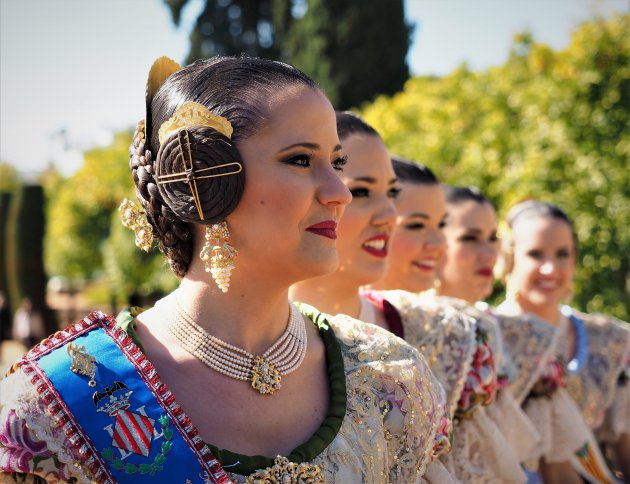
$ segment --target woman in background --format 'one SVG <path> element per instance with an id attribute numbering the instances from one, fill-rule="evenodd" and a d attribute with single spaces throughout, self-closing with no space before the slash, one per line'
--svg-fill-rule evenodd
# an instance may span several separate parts
<path id="1" fill-rule="evenodd" d="M 407 180 L 393 167 L 386 149 L 380 137 L 369 125 L 352 113 L 337 113 L 338 134 L 350 160 L 341 178 L 354 196 L 339 225 L 339 251 L 341 263 L 337 272 L 295 284 L 291 290 L 291 299 L 309 302 L 332 314 L 346 310 L 363 321 L 385 328 L 403 338 L 423 354 L 446 391 L 449 414 L 456 415 L 458 423 L 454 429 L 454 452 L 441 458 L 447 469 L 462 482 L 520 482 L 524 479 L 516 459 L 511 455 L 509 447 L 491 421 L 486 420 L 480 407 L 492 401 L 496 384 L 492 352 L 488 345 L 477 339 L 473 321 L 449 306 L 427 302 L 420 305 L 416 295 L 402 291 L 384 295 L 371 291 L 360 295 L 361 287 L 375 282 L 385 275 L 387 257 L 394 251 L 404 249 L 404 243 L 395 246 L 395 234 L 390 234 L 396 223 L 395 208 L 405 201 Z M 429 240 L 431 263 L 425 265 L 433 270 L 444 240 L 437 231 L 444 216 L 443 196 L 438 184 L 433 192 L 442 198 L 442 205 L 431 206 L 431 213 L 422 206 L 413 213 L 400 212 L 398 217 L 408 221 L 410 226 L 428 223 L 436 229 L 437 241 Z M 424 280 L 426 275 L 416 267 L 409 267 L 404 276 L 414 280 Z M 410 266 L 415 262 L 427 262 L 429 258 L 416 259 L 418 250 L 405 252 Z M 480 373 L 485 374 L 483 383 L 478 378 Z"/>
<path id="2" fill-rule="evenodd" d="M 572 222 L 563 210 L 552 204 L 535 200 L 529 200 L 516 205 L 508 212 L 506 233 L 504 239 L 504 274 L 507 290 L 506 300 L 498 307 L 499 313 L 515 318 L 530 313 L 545 321 L 557 333 L 553 349 L 558 363 L 557 380 L 565 386 L 582 412 L 583 420 L 573 422 L 573 426 L 580 426 L 584 422 L 604 440 L 611 443 L 615 451 L 617 464 L 627 478 L 630 459 L 630 400 L 628 396 L 627 371 L 630 352 L 630 332 L 626 324 L 602 315 L 580 313 L 561 303 L 570 296 L 577 256 L 577 238 Z M 610 481 L 612 477 L 605 467 L 592 436 L 588 443 L 579 449 L 573 460 L 576 467 L 582 473 L 588 473 L 603 482 Z M 541 399 L 528 412 L 541 422 L 551 410 Z"/>

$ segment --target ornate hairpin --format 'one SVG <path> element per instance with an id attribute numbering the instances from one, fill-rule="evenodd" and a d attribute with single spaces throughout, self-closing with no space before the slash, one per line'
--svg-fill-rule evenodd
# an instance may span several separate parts
<path id="1" fill-rule="evenodd" d="M 135 235 L 135 245 L 147 253 L 151 247 L 153 240 L 153 235 L 152 228 L 146 217 L 145 213 L 140 208 L 137 204 L 130 200 L 125 198 L 120 205 L 119 209 L 122 225 L 134 231 Z"/>
<path id="2" fill-rule="evenodd" d="M 193 126 L 204 126 L 213 128 L 230 139 L 233 132 L 232 124 L 225 118 L 214 114 L 201 104 L 192 101 L 185 103 L 174 111 L 172 116 L 159 127 L 158 136 L 160 145 L 171 135 L 183 129 L 189 128 Z"/>
<path id="3" fill-rule="evenodd" d="M 158 184 L 165 184 L 179 182 L 187 182 L 201 221 L 204 220 L 204 216 L 200 201 L 197 184 L 197 180 L 232 175 L 242 172 L 242 163 L 232 162 L 210 167 L 199 169 L 195 169 L 193 162 L 190 144 L 190 134 L 186 129 L 182 129 L 179 133 L 178 138 L 180 152 L 184 167 L 184 171 L 176 173 L 158 176 L 157 181 Z M 201 173 L 206 173 L 210 171 L 230 167 L 234 167 L 229 171 L 222 173 L 213 173 L 198 175 Z"/>

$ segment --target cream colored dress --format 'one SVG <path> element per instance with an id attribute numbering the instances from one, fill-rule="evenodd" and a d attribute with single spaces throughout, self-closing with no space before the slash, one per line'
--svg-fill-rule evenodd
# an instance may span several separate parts
<path id="1" fill-rule="evenodd" d="M 405 340 L 424 355 L 434 373 L 446 391 L 449 411 L 455 417 L 453 449 L 451 453 L 442 457 L 442 461 L 450 472 L 463 482 L 474 483 L 525 482 L 525 476 L 521 469 L 518 456 L 513 450 L 500 429 L 488 415 L 487 408 L 494 401 L 496 390 L 496 368 L 492 358 L 491 329 L 482 327 L 483 323 L 471 315 L 479 312 L 468 306 L 464 312 L 460 302 L 402 291 L 383 291 L 378 293 L 396 308 L 402 320 Z M 507 403 L 504 411 L 512 414 L 516 407 Z M 517 423 L 520 427 L 523 419 L 519 416 Z M 532 429 L 527 427 L 528 436 Z"/>
<path id="2" fill-rule="evenodd" d="M 327 419 L 309 444 L 287 456 L 293 465 L 307 464 L 318 467 L 324 483 L 372 483 L 455 482 L 437 459 L 441 453 L 448 451 L 450 422 L 447 417 L 445 393 L 432 374 L 422 356 L 413 348 L 387 331 L 343 316 L 326 318 L 308 305 L 300 308 L 316 325 L 325 343 L 331 383 L 331 400 L 336 402 L 336 416 Z M 0 482 L 13 481 L 10 473 L 15 472 L 18 479 L 40 477 L 52 482 L 92 482 L 92 475 L 62 430 L 59 423 L 48 411 L 48 406 L 21 367 L 17 366 L 0 384 Z M 234 482 L 246 482 L 281 474 L 287 461 L 269 459 L 269 464 L 245 471 L 247 462 L 234 463 L 235 454 L 218 450 L 216 456 Z M 134 338 L 132 327 L 124 329 Z M 129 476 L 129 482 L 134 482 L 134 476 Z"/>

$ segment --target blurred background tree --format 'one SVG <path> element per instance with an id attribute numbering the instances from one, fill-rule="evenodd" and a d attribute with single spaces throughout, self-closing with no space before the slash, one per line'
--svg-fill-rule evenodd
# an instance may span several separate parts
<path id="1" fill-rule="evenodd" d="M 526 198 L 538 198 L 556 203 L 565 209 L 575 222 L 580 244 L 574 301 L 580 309 L 607 312 L 628 321 L 630 313 L 630 16 L 617 14 L 608 20 L 598 19 L 584 23 L 574 32 L 569 48 L 555 52 L 546 45 L 536 43 L 528 32 L 516 36 L 510 56 L 505 64 L 482 72 L 471 72 L 465 65 L 443 78 L 418 77 L 408 81 L 402 92 L 391 97 L 381 97 L 361 110 L 366 118 L 381 133 L 392 152 L 423 162 L 435 169 L 446 183 L 477 186 L 490 196 L 502 215 L 515 203 Z"/>
<path id="2" fill-rule="evenodd" d="M 133 184 L 129 169 L 129 147 L 132 137 L 131 131 L 117 133 L 111 146 L 86 151 L 84 165 L 73 176 L 60 183 L 49 175 L 48 182 L 50 188 L 47 193 L 49 200 L 48 217 L 55 222 L 50 224 L 46 236 L 46 266 L 50 274 L 64 277 L 74 287 L 81 287 L 88 283 L 92 285 L 88 294 L 97 304 L 110 303 L 113 308 L 127 303 L 132 294 L 143 296 L 166 291 L 175 287 L 176 280 L 165 263 L 164 257 L 155 249 L 148 254 L 143 253 L 135 247 L 132 231 L 122 228 L 118 213 L 118 207 L 124 198 L 136 199 Z"/>
<path id="3" fill-rule="evenodd" d="M 230 55 L 245 55 L 271 58 L 288 62 L 303 70 L 319 83 L 337 108 L 346 109 L 372 99 L 379 94 L 393 94 L 401 89 L 410 74 L 405 57 L 410 46 L 412 27 L 405 22 L 403 0 L 349 0 L 341 2 L 334 0 L 205 0 L 203 8 L 190 35 L 191 45 L 186 63 L 217 54 Z M 164 0 L 171 12 L 174 23 L 179 26 L 182 12 L 190 0 Z"/>

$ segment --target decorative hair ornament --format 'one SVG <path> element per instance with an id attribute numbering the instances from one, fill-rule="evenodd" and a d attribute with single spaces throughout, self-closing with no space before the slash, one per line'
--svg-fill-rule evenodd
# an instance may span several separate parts
<path id="1" fill-rule="evenodd" d="M 228 243 L 229 235 L 227 224 L 224 220 L 223 222 L 206 227 L 205 237 L 206 241 L 200 253 L 200 258 L 205 263 L 205 272 L 210 272 L 218 287 L 224 293 L 228 292 L 232 272 L 235 267 L 235 261 L 238 251 Z"/>
<path id="2" fill-rule="evenodd" d="M 199 169 L 195 169 L 193 162 L 191 148 L 191 135 L 188 130 L 183 129 L 178 133 L 178 138 L 180 153 L 183 164 L 184 171 L 176 173 L 158 176 L 157 181 L 158 184 L 165 184 L 179 182 L 187 182 L 201 221 L 205 220 L 202 208 L 197 185 L 197 180 L 231 175 L 236 174 L 241 172 L 243 167 L 240 163 L 236 162 L 227 163 L 215 166 Z M 209 171 L 228 167 L 232 167 L 229 171 L 222 173 L 212 173 Z M 197 175 L 201 173 L 207 173 L 209 174 Z"/>
<path id="3" fill-rule="evenodd" d="M 151 138 L 153 130 L 151 111 L 151 106 L 153 98 L 156 93 L 168 77 L 169 77 L 174 73 L 182 69 L 180 65 L 168 57 L 163 56 L 157 59 L 153 64 L 150 69 L 147 81 L 145 100 L 146 104 L 146 132 L 147 138 Z"/>
<path id="4" fill-rule="evenodd" d="M 119 210 L 123 226 L 127 227 L 134 231 L 135 235 L 135 245 L 146 252 L 148 252 L 151 247 L 153 240 L 153 235 L 152 228 L 146 217 L 145 213 L 140 208 L 137 204 L 130 200 L 125 198 L 120 205 Z"/>
<path id="5" fill-rule="evenodd" d="M 158 133 L 158 137 L 160 145 L 170 136 L 178 131 L 195 126 L 204 126 L 212 128 L 219 132 L 230 139 L 233 132 L 232 124 L 226 118 L 214 114 L 201 104 L 192 101 L 185 103 L 175 110 L 172 116 L 160 126 Z"/>

